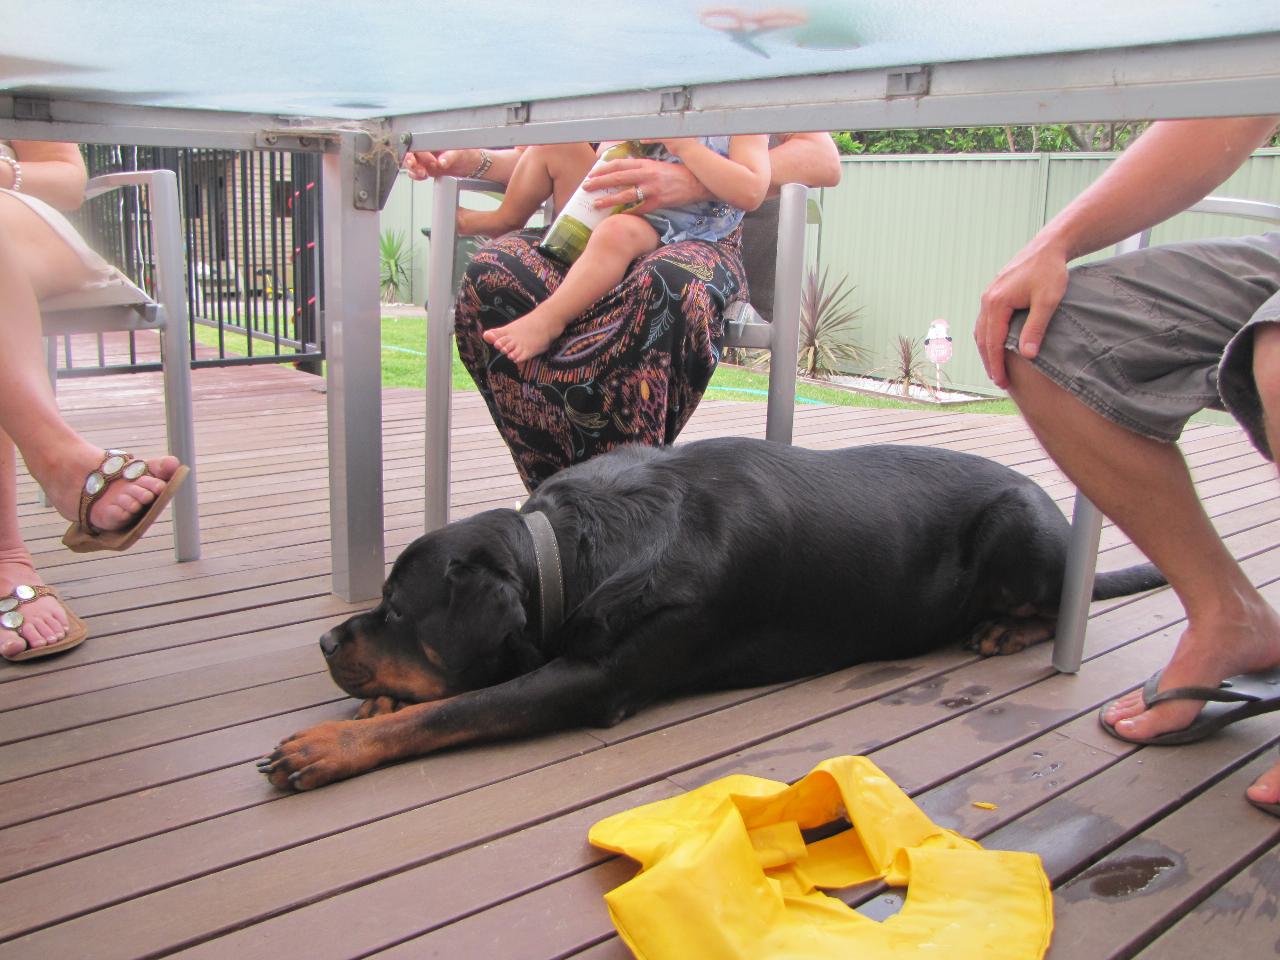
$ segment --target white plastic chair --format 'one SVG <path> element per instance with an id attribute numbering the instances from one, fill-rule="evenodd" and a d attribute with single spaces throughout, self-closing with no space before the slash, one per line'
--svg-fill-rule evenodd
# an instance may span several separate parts
<path id="1" fill-rule="evenodd" d="M 1057 629 L 1054 643 L 1053 664 L 1060 672 L 1077 673 L 1082 662 L 1085 631 L 1088 617 L 1103 519 L 1102 512 L 1081 494 L 1077 493 L 1073 509 L 1072 530 Z M 1280 204 L 1221 197 L 1209 197 L 1189 207 L 1186 212 L 1194 212 L 1227 215 L 1280 224 Z M 1152 231 L 1148 230 L 1120 242 L 1115 249 L 1118 254 L 1146 248 Z"/>
<path id="2" fill-rule="evenodd" d="M 87 185 L 86 199 L 125 187 L 147 187 L 149 194 L 155 264 L 155 297 L 150 296 L 117 270 L 110 280 L 41 301 L 40 307 L 51 380 L 56 388 L 56 337 L 77 334 L 97 334 L 112 331 L 156 330 L 160 334 L 169 453 L 191 468 L 191 474 L 172 500 L 175 554 L 178 561 L 196 560 L 200 555 L 200 542 L 190 364 L 189 325 L 185 292 L 182 232 L 176 175 L 170 170 L 148 170 L 107 174 L 93 178 Z"/>
<path id="3" fill-rule="evenodd" d="M 501 192 L 502 186 L 489 181 L 445 177 L 435 180 L 428 285 L 428 335 L 427 340 L 425 529 L 429 531 L 448 523 L 449 487 L 449 434 L 451 395 L 451 367 L 455 296 L 456 213 L 460 191 Z M 801 292 L 805 255 L 805 237 L 808 187 L 789 183 L 781 188 L 772 323 L 766 323 L 748 303 L 730 304 L 726 311 L 726 327 L 723 346 L 771 350 L 766 429 L 766 439 L 790 444 L 793 430 Z"/>

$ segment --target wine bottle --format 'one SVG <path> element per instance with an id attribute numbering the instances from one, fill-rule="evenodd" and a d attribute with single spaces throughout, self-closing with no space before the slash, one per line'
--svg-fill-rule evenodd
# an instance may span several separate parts
<path id="1" fill-rule="evenodd" d="M 568 264 L 572 264 L 582 253 L 595 227 L 609 216 L 625 209 L 628 204 L 620 204 L 610 208 L 596 208 L 593 203 L 600 195 L 600 191 L 587 191 L 581 183 L 553 221 L 539 247 L 542 251 Z M 610 146 L 603 151 L 591 169 L 591 173 L 609 161 L 645 155 L 644 146 L 637 141 L 621 141 Z"/>

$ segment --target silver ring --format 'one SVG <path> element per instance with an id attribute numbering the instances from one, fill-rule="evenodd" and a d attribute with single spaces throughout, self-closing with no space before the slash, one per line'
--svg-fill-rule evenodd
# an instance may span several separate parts
<path id="1" fill-rule="evenodd" d="M 638 185 L 635 187 L 636 199 L 636 205 L 641 205 L 644 201 L 644 196 L 642 188 Z"/>

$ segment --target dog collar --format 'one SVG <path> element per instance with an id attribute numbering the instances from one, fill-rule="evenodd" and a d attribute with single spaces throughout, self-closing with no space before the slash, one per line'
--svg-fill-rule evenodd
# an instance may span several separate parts
<path id="1" fill-rule="evenodd" d="M 541 625 L 541 636 L 545 638 L 564 621 L 564 601 L 562 567 L 558 545 L 551 523 L 543 513 L 535 511 L 520 514 L 531 534 L 538 570 Z"/>

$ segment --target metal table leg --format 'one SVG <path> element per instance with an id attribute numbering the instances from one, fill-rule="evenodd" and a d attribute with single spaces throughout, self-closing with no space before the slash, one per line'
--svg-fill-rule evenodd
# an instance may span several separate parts
<path id="1" fill-rule="evenodd" d="M 377 598 L 384 579 L 383 486 L 380 350 L 380 306 L 378 282 L 379 216 L 377 210 L 357 210 L 353 204 L 355 149 L 352 138 L 346 135 L 337 151 L 324 154 L 325 303 L 332 571 L 333 592 L 349 602 Z"/>
<path id="2" fill-rule="evenodd" d="M 1072 527 L 1067 556 L 1064 582 L 1053 652 L 1053 666 L 1061 672 L 1077 673 L 1082 661 L 1084 639 L 1092 593 L 1103 515 L 1083 494 L 1077 493 L 1073 513 Z"/>

